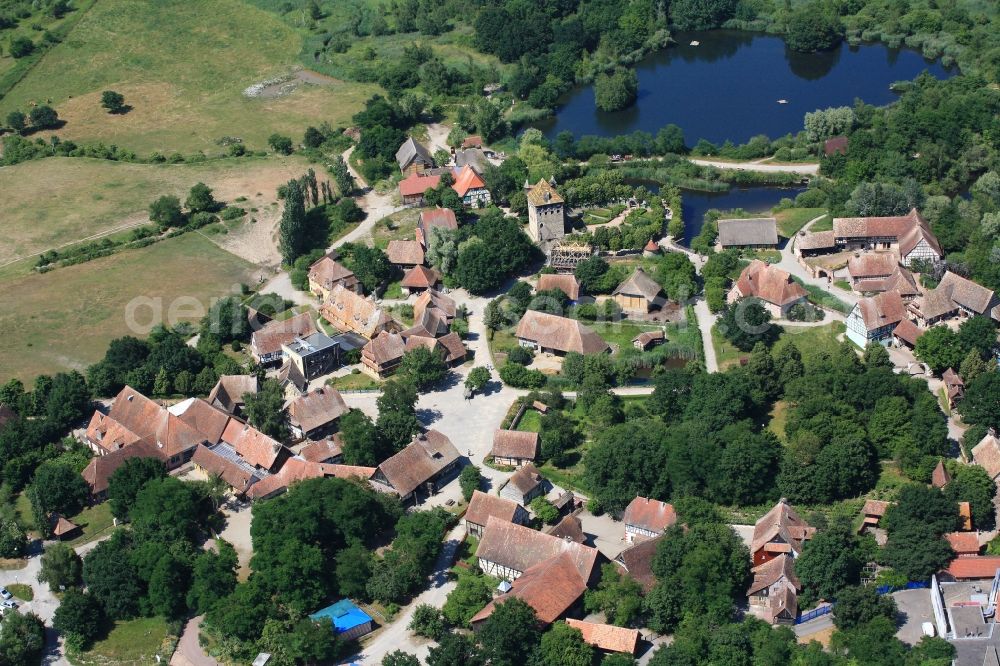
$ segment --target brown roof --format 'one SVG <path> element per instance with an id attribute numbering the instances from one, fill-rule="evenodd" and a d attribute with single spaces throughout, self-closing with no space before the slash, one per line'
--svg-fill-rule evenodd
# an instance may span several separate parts
<path id="1" fill-rule="evenodd" d="M 455 177 L 455 181 L 452 187 L 460 197 L 465 197 L 469 190 L 476 189 L 485 189 L 485 183 L 471 166 L 465 165 L 458 172 Z"/>
<path id="2" fill-rule="evenodd" d="M 439 186 L 441 177 L 438 175 L 427 175 L 414 173 L 399 182 L 399 189 L 400 195 L 404 197 L 422 195 L 429 189 L 434 189 Z"/>
<path id="3" fill-rule="evenodd" d="M 778 245 L 777 220 L 771 216 L 763 218 L 729 219 L 721 219 L 717 221 L 719 243 L 724 247 L 734 247 L 754 245 Z"/>
<path id="4" fill-rule="evenodd" d="M 483 140 L 481 136 L 477 135 L 470 135 L 463 140 L 461 146 L 463 148 L 481 148 L 483 144 Z"/>
<path id="5" fill-rule="evenodd" d="M 434 287 L 440 280 L 440 276 L 437 271 L 422 265 L 418 265 L 406 271 L 400 283 L 403 288 L 411 288 L 428 289 Z"/>
<path id="6" fill-rule="evenodd" d="M 903 319 L 896 327 L 893 331 L 894 336 L 907 342 L 912 346 L 916 344 L 916 340 L 924 333 L 924 329 L 919 328 L 918 326 L 908 319 Z"/>
<path id="7" fill-rule="evenodd" d="M 533 206 L 540 206 L 565 202 L 563 198 L 559 195 L 550 183 L 543 178 L 527 192 L 526 196 L 529 204 Z"/>
<path id="8" fill-rule="evenodd" d="M 532 567 L 562 554 L 569 555 L 571 563 L 583 581 L 589 581 L 596 567 L 599 553 L 597 549 L 572 541 L 545 534 L 530 528 L 489 516 L 475 554 L 477 558 L 496 563 L 516 571 L 525 572 Z"/>
<path id="9" fill-rule="evenodd" d="M 317 283 L 327 290 L 332 289 L 335 284 L 343 282 L 348 288 L 352 288 L 359 282 L 352 271 L 348 269 L 328 254 L 324 256 L 311 265 L 308 274 L 309 279 Z"/>
<path id="10" fill-rule="evenodd" d="M 951 478 L 949 474 L 945 468 L 942 460 L 939 461 L 932 473 L 931 484 L 937 488 L 943 488 L 950 482 Z"/>
<path id="11" fill-rule="evenodd" d="M 299 427 L 304 432 L 309 432 L 326 425 L 338 419 L 350 410 L 341 395 L 335 388 L 322 387 L 296 398 L 287 406 L 291 422 Z"/>
<path id="12" fill-rule="evenodd" d="M 88 485 L 92 494 L 97 495 L 107 491 L 110 477 L 126 460 L 133 458 L 154 458 L 164 460 L 159 450 L 152 444 L 146 441 L 140 441 L 126 447 L 91 459 L 81 474 Z"/>
<path id="13" fill-rule="evenodd" d="M 296 482 L 307 479 L 324 477 L 369 479 L 375 473 L 375 468 L 309 462 L 297 457 L 292 457 L 285 462 L 277 473 L 269 475 L 251 486 L 246 494 L 251 499 L 257 499 L 264 498 L 283 491 Z"/>
<path id="14" fill-rule="evenodd" d="M 534 342 L 545 348 L 565 352 L 573 351 L 584 354 L 607 352 L 610 347 L 596 332 L 575 320 L 534 310 L 527 310 L 519 322 L 514 336 Z"/>
<path id="15" fill-rule="evenodd" d="M 633 343 L 639 342 L 644 348 L 654 341 L 665 340 L 665 333 L 661 330 L 657 330 L 653 331 L 647 331 L 635 336 L 632 340 Z"/>
<path id="16" fill-rule="evenodd" d="M 211 444 L 216 444 L 222 440 L 222 436 L 232 417 L 226 412 L 199 398 L 191 398 L 168 408 L 170 412 L 202 434 L 205 440 Z"/>
<path id="17" fill-rule="evenodd" d="M 519 511 L 524 511 L 517 503 L 494 495 L 475 490 L 465 513 L 465 520 L 476 525 L 485 525 L 490 517 L 507 522 L 513 522 Z"/>
<path id="18" fill-rule="evenodd" d="M 280 456 L 286 451 L 280 443 L 251 426 L 232 418 L 222 436 L 222 440 L 229 445 L 245 460 L 250 464 L 263 469 L 271 469 Z"/>
<path id="19" fill-rule="evenodd" d="M 796 589 L 800 589 L 801 585 L 794 572 L 793 558 L 787 554 L 782 554 L 752 569 L 753 581 L 747 591 L 747 595 L 751 595 L 765 588 L 769 587 L 783 578 L 791 582 Z"/>
<path id="20" fill-rule="evenodd" d="M 580 631 L 584 642 L 604 651 L 634 654 L 637 649 L 640 638 L 639 630 L 605 624 L 593 623 L 569 618 L 565 621 L 569 626 Z"/>
<path id="21" fill-rule="evenodd" d="M 455 301 L 448 296 L 434 289 L 430 289 L 420 294 L 413 305 L 415 321 L 420 321 L 426 309 L 436 309 L 440 311 L 446 320 L 450 322 L 456 315 L 457 309 Z"/>
<path id="22" fill-rule="evenodd" d="M 989 311 L 994 299 L 994 292 L 970 280 L 951 272 L 947 271 L 935 291 L 941 290 L 947 293 L 953 302 L 978 314 L 989 316 Z"/>
<path id="23" fill-rule="evenodd" d="M 87 426 L 86 437 L 106 451 L 114 451 L 129 446 L 140 440 L 139 436 L 114 419 L 96 410 Z"/>
<path id="24" fill-rule="evenodd" d="M 964 382 L 960 375 L 955 372 L 953 368 L 947 368 L 942 375 L 942 379 L 946 386 L 964 386 Z"/>
<path id="25" fill-rule="evenodd" d="M 437 340 L 439 346 L 445 350 L 445 363 L 452 363 L 465 358 L 468 353 L 461 338 L 458 333 L 450 332 Z"/>
<path id="26" fill-rule="evenodd" d="M 804 521 L 786 501 L 783 497 L 771 510 L 756 522 L 754 530 L 750 549 L 752 554 L 756 553 L 768 543 L 775 542 L 786 544 L 796 553 L 800 553 L 804 542 L 812 537 L 816 529 Z"/>
<path id="27" fill-rule="evenodd" d="M 796 241 L 797 246 L 799 250 L 812 250 L 831 249 L 836 246 L 836 234 L 832 231 L 815 232 L 809 233 L 799 237 Z"/>
<path id="28" fill-rule="evenodd" d="M 944 535 L 945 538 L 951 546 L 957 555 L 969 554 L 978 555 L 980 551 L 981 546 L 977 532 L 951 532 Z"/>
<path id="29" fill-rule="evenodd" d="M 407 137 L 396 153 L 395 157 L 400 168 L 404 169 L 415 161 L 427 165 L 433 164 L 433 158 L 428 149 L 418 142 L 412 137 Z"/>
<path id="30" fill-rule="evenodd" d="M 107 450 L 112 450 L 106 445 L 109 441 L 122 442 L 124 447 L 133 446 L 139 441 L 135 437 L 147 441 L 160 451 L 160 457 L 167 459 L 191 450 L 206 439 L 203 434 L 174 415 L 165 408 L 134 390 L 126 385 L 116 397 L 107 417 L 100 418 L 95 414 L 88 429 L 88 436 L 101 434 L 100 424 L 94 431 L 95 422 L 108 424 L 101 439 L 91 439 Z M 106 433 L 112 432 L 116 439 L 110 441 Z M 108 417 L 118 425 L 107 422 Z"/>
<path id="31" fill-rule="evenodd" d="M 244 404 L 243 396 L 248 393 L 256 394 L 258 390 L 258 381 L 256 375 L 222 375 L 210 393 L 207 399 L 209 403 L 216 404 L 231 413 Z"/>
<path id="32" fill-rule="evenodd" d="M 658 500 L 638 496 L 629 503 L 624 512 L 623 520 L 626 525 L 630 525 L 658 533 L 677 522 L 677 515 L 672 505 Z"/>
<path id="33" fill-rule="evenodd" d="M 899 245 L 900 255 L 905 256 L 911 252 L 921 240 L 925 241 L 937 255 L 942 256 L 941 247 L 926 221 L 914 207 L 906 216 L 838 218 L 833 219 L 833 230 L 837 239 L 895 238 Z"/>
<path id="34" fill-rule="evenodd" d="M 318 441 L 313 441 L 302 448 L 299 452 L 299 456 L 309 462 L 316 462 L 323 463 L 336 458 L 342 455 L 342 438 L 339 432 L 332 436 Z"/>
<path id="35" fill-rule="evenodd" d="M 519 598 L 532 607 L 539 622 L 546 625 L 555 621 L 570 609 L 587 589 L 586 583 L 574 566 L 569 554 L 565 553 L 539 563 L 525 570 L 522 575 L 512 582 L 512 588 L 508 593 L 493 600 L 470 620 L 473 624 L 483 621 L 491 615 L 496 606 L 511 598 Z"/>
<path id="36" fill-rule="evenodd" d="M 897 265 L 896 257 L 889 253 L 865 253 L 849 257 L 847 265 L 849 275 L 855 279 L 860 279 L 887 276 L 892 274 Z"/>
<path id="37" fill-rule="evenodd" d="M 52 518 L 53 525 L 52 530 L 53 536 L 60 537 L 79 529 L 77 525 L 60 515 L 54 514 Z"/>
<path id="38" fill-rule="evenodd" d="M 983 438 L 972 450 L 974 462 L 984 468 L 991 478 L 995 479 L 1000 473 L 1000 441 L 992 431 L 987 433 Z"/>
<path id="39" fill-rule="evenodd" d="M 644 252 L 659 252 L 660 247 L 653 239 L 649 239 L 644 247 Z"/>
<path id="40" fill-rule="evenodd" d="M 461 456 L 448 437 L 435 430 L 429 430 L 416 436 L 413 441 L 402 450 L 380 464 L 378 469 L 397 493 L 401 496 L 407 496 L 422 484 L 428 481 Z"/>
<path id="41" fill-rule="evenodd" d="M 260 356 L 275 353 L 281 350 L 282 345 L 286 344 L 298 337 L 304 337 L 318 332 L 311 312 L 305 312 L 285 320 L 273 320 L 260 329 L 252 333 L 252 345 Z"/>
<path id="42" fill-rule="evenodd" d="M 652 539 L 644 541 L 622 551 L 614 560 L 624 568 L 628 576 L 640 584 L 646 594 L 650 592 L 656 583 L 655 575 L 652 570 L 652 563 L 658 545 L 663 537 L 659 536 Z"/>
<path id="43" fill-rule="evenodd" d="M 362 350 L 363 356 L 370 358 L 377 366 L 390 365 L 400 360 L 405 352 L 405 343 L 403 338 L 399 333 L 383 331 L 366 343 Z"/>
<path id="44" fill-rule="evenodd" d="M 568 539 L 576 542 L 582 544 L 586 543 L 587 538 L 582 528 L 582 522 L 577 516 L 567 515 L 558 523 L 547 530 L 546 533 L 552 536 L 563 539 Z"/>
<path id="45" fill-rule="evenodd" d="M 349 290 L 340 285 L 336 285 L 330 293 L 326 303 L 321 306 L 321 313 L 330 323 L 339 328 L 352 331 L 369 339 L 373 337 L 381 330 L 393 327 L 393 321 L 390 315 L 372 301 Z"/>
<path id="46" fill-rule="evenodd" d="M 495 431 L 491 454 L 496 457 L 515 458 L 533 460 L 537 457 L 539 445 L 539 433 L 499 429 Z"/>
<path id="47" fill-rule="evenodd" d="M 386 249 L 386 255 L 391 263 L 399 265 L 419 265 L 424 263 L 424 250 L 421 244 L 415 240 L 390 240 Z"/>
<path id="48" fill-rule="evenodd" d="M 432 230 L 434 227 L 453 230 L 458 228 L 458 225 L 455 213 L 450 208 L 437 208 L 426 210 L 421 212 L 416 231 L 416 238 L 426 246 L 428 246 L 432 239 Z"/>
<path id="49" fill-rule="evenodd" d="M 1000 556 L 975 556 L 954 558 L 944 571 L 956 579 L 982 579 L 993 578 L 1000 567 Z"/>
<path id="50" fill-rule="evenodd" d="M 196 449 L 192 458 L 192 462 L 210 474 L 219 476 L 235 490 L 239 493 L 243 493 L 258 479 L 250 471 L 234 462 L 203 445 L 199 445 Z"/>
<path id="51" fill-rule="evenodd" d="M 543 274 L 539 276 L 536 291 L 547 291 L 556 289 L 562 291 L 568 299 L 574 301 L 579 299 L 581 291 L 581 284 L 574 274 L 552 274 Z"/>
<path id="52" fill-rule="evenodd" d="M 862 510 L 862 514 L 870 516 L 876 516 L 880 518 L 884 516 L 890 504 L 889 502 L 874 500 L 866 500 Z"/>
<path id="53" fill-rule="evenodd" d="M 641 296 L 646 300 L 652 302 L 656 300 L 662 293 L 662 289 L 658 283 L 650 277 L 638 266 L 629 277 L 624 281 L 614 290 L 613 295 Z"/>
<path id="54" fill-rule="evenodd" d="M 755 297 L 776 305 L 783 306 L 806 297 L 807 293 L 803 287 L 793 280 L 788 272 L 759 260 L 753 260 L 741 273 L 736 283 L 735 287 L 743 297 Z"/>
<path id="55" fill-rule="evenodd" d="M 514 488 L 523 496 L 528 494 L 541 484 L 544 483 L 544 479 L 532 463 L 527 463 L 515 471 L 507 481 Z"/>
<path id="56" fill-rule="evenodd" d="M 882 293 L 869 297 L 863 297 L 858 300 L 856 307 L 867 330 L 870 331 L 890 325 L 895 326 L 906 318 L 906 308 L 898 292 L 891 291 Z"/>

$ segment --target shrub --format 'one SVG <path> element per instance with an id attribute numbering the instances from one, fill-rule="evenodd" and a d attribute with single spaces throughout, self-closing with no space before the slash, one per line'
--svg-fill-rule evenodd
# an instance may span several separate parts
<path id="1" fill-rule="evenodd" d="M 522 366 L 530 365 L 534 357 L 534 351 L 526 347 L 518 346 L 508 352 L 507 360 L 511 363 L 515 363 Z"/>
<path id="2" fill-rule="evenodd" d="M 499 372 L 501 380 L 507 384 L 515 388 L 540 388 L 544 386 L 546 382 L 546 378 L 544 374 L 536 370 L 532 370 L 516 363 L 506 362 Z"/>

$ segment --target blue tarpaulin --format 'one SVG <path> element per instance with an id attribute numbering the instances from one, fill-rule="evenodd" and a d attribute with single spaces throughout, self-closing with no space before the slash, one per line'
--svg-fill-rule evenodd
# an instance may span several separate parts
<path id="1" fill-rule="evenodd" d="M 335 628 L 338 633 L 343 633 L 362 625 L 372 622 L 372 618 L 347 598 L 310 615 L 311 619 L 320 621 L 329 620 Z"/>

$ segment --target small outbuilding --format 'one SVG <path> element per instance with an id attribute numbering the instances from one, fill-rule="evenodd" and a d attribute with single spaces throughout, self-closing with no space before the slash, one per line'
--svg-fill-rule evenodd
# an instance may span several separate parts
<path id="1" fill-rule="evenodd" d="M 370 616 L 348 599 L 344 599 L 310 615 L 310 619 L 319 622 L 329 622 L 332 628 L 340 639 L 345 641 L 357 639 L 371 632 L 374 628 L 374 621 Z"/>

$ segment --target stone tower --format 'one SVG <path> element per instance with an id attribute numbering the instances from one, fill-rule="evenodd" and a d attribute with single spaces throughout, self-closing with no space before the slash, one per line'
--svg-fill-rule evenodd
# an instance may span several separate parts
<path id="1" fill-rule="evenodd" d="M 542 179 L 527 192 L 528 212 L 529 223 L 528 230 L 531 237 L 538 243 L 544 243 L 565 237 L 564 201 L 549 182 Z"/>

